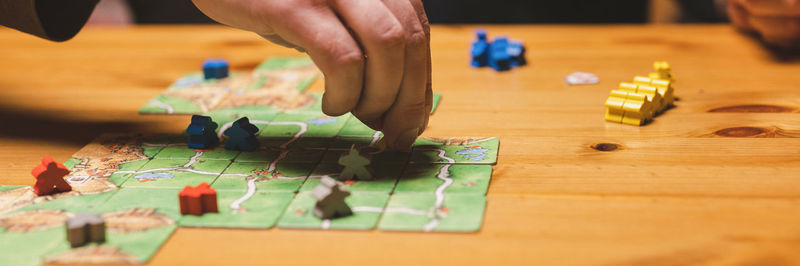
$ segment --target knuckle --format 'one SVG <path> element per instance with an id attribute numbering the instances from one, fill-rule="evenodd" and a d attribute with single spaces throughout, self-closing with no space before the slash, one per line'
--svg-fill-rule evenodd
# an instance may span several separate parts
<path id="1" fill-rule="evenodd" d="M 405 39 L 405 33 L 403 27 L 398 23 L 394 23 L 385 29 L 381 30 L 378 34 L 376 41 L 382 45 L 387 46 L 395 46 L 404 43 Z"/>
<path id="2" fill-rule="evenodd" d="M 362 65 L 364 62 L 363 52 L 356 50 L 349 50 L 341 53 L 334 57 L 334 65 L 349 67 Z"/>
<path id="3" fill-rule="evenodd" d="M 424 47 L 428 44 L 428 39 L 424 31 L 415 31 L 411 33 L 410 33 L 408 37 L 406 38 L 406 42 L 407 46 L 414 48 L 417 48 Z"/>

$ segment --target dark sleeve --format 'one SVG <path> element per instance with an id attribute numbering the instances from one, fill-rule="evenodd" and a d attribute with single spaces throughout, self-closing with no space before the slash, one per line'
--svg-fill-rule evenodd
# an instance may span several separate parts
<path id="1" fill-rule="evenodd" d="M 55 41 L 64 41 L 72 38 L 83 26 L 99 0 L 0 0 L 0 25 L 6 26 L 12 28 L 47 39 Z"/>

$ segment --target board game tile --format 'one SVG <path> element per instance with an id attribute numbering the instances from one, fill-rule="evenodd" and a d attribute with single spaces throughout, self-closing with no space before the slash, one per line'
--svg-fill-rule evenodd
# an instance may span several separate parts
<path id="1" fill-rule="evenodd" d="M 323 176 L 329 176 L 336 179 L 344 183 L 348 190 L 354 192 L 374 192 L 391 193 L 395 186 L 397 180 L 401 175 L 404 165 L 396 164 L 374 165 L 367 166 L 369 170 L 373 175 L 373 179 L 361 180 L 356 179 L 350 180 L 340 180 L 338 179 L 339 173 L 343 170 L 343 166 L 336 164 L 320 164 L 315 167 L 299 191 L 310 191 L 320 184 L 320 178 Z"/>
<path id="2" fill-rule="evenodd" d="M 309 67 L 314 66 L 313 61 L 308 57 L 290 57 L 274 56 L 266 59 L 259 64 L 254 70 L 277 70 L 284 69 L 305 68 Z"/>
<path id="3" fill-rule="evenodd" d="M 336 136 L 339 131 L 349 119 L 349 114 L 337 117 L 333 117 L 312 113 L 281 113 L 276 116 L 259 135 L 265 137 L 278 137 L 291 138 L 295 136 L 302 138 L 316 137 L 321 138 L 332 138 Z"/>
<path id="4" fill-rule="evenodd" d="M 230 163 L 230 161 L 222 160 L 193 160 L 153 159 L 146 164 L 130 178 L 122 184 L 122 188 L 182 188 L 188 185 L 194 186 L 203 182 L 212 183 L 225 169 Z"/>
<path id="5" fill-rule="evenodd" d="M 211 149 L 193 149 L 189 148 L 185 145 L 171 145 L 163 149 L 154 159 L 171 159 L 188 160 L 192 158 L 207 160 L 224 160 L 231 161 L 241 152 L 237 150 L 229 150 L 224 148 L 224 143 L 220 143 Z"/>
<path id="6" fill-rule="evenodd" d="M 147 163 L 149 160 L 145 159 L 141 160 L 123 163 L 119 165 L 119 168 L 110 175 L 107 180 L 117 186 L 120 186 L 126 181 L 130 178 L 133 177 L 134 173 Z"/>
<path id="7" fill-rule="evenodd" d="M 227 109 L 225 110 L 216 110 L 203 115 L 211 117 L 212 121 L 218 124 L 217 134 L 223 138 L 224 138 L 224 130 L 230 127 L 233 122 L 241 118 L 245 117 L 261 131 L 265 127 L 267 122 L 271 121 L 278 113 L 274 111 L 268 112 L 245 112 L 235 109 Z"/>
<path id="8" fill-rule="evenodd" d="M 363 123 L 355 117 L 351 116 L 347 121 L 340 131 L 336 136 L 352 136 L 371 137 L 375 135 L 376 131 L 370 128 Z"/>
<path id="9" fill-rule="evenodd" d="M 164 215 L 174 222 L 181 217 L 179 205 L 178 194 L 183 188 L 127 188 L 123 187 L 102 204 L 94 208 L 95 212 L 107 213 L 116 212 L 129 212 L 132 210 L 154 209 L 156 214 Z"/>
<path id="10" fill-rule="evenodd" d="M 32 230 L 9 232 L 3 227 L 0 233 L 0 251 L 0 261 L 3 265 L 26 266 L 34 266 L 41 265 L 42 258 L 47 255 L 59 252 L 64 248 L 60 246 L 67 242 L 65 238 L 63 222 L 56 225 L 42 229 L 31 228 Z"/>
<path id="11" fill-rule="evenodd" d="M 57 198 L 51 198 L 45 201 L 40 201 L 34 204 L 23 207 L 14 211 L 14 213 L 25 212 L 35 210 L 61 210 L 69 212 L 91 212 L 97 207 L 102 205 L 114 195 L 119 190 L 112 190 L 107 192 L 92 194 L 80 195 L 73 193 L 64 193 L 57 195 Z"/>
<path id="12" fill-rule="evenodd" d="M 446 186 L 443 193 L 464 193 L 485 195 L 487 191 L 492 173 L 492 165 L 486 165 L 433 164 L 415 164 L 407 166 L 394 191 L 395 193 L 416 192 L 428 192 L 432 193 L 445 183 L 445 179 L 451 179 L 453 182 Z M 443 173 L 445 174 L 442 178 L 436 177 Z"/>
<path id="13" fill-rule="evenodd" d="M 147 262 L 171 235 L 177 227 L 174 222 L 149 229 L 141 229 L 142 217 L 130 217 L 127 222 L 123 219 L 114 219 L 113 225 L 107 224 L 106 240 L 103 244 L 90 243 L 85 246 L 76 248 L 70 247 L 69 242 L 62 238 L 58 243 L 54 251 L 47 255 L 43 256 L 43 261 L 48 264 L 83 264 L 90 257 L 96 261 L 100 255 L 104 260 L 94 264 L 139 264 Z M 108 214 L 104 214 L 104 218 L 108 219 Z"/>
<path id="14" fill-rule="evenodd" d="M 106 236 L 107 240 L 104 246 L 117 247 L 121 256 L 129 255 L 137 259 L 139 263 L 144 263 L 150 260 L 152 257 L 170 237 L 178 227 L 174 222 L 150 229 L 138 231 L 116 231 L 108 232 Z M 129 222 L 131 229 L 139 227 L 135 223 L 142 218 L 134 218 Z"/>
<path id="15" fill-rule="evenodd" d="M 258 228 L 265 229 L 273 227 L 277 222 L 283 212 L 295 196 L 293 192 L 257 192 L 247 199 L 245 191 L 217 191 L 219 213 L 206 213 L 202 216 L 188 215 L 183 215 L 179 221 L 180 226 L 197 227 L 242 228 Z"/>
<path id="16" fill-rule="evenodd" d="M 197 114 L 205 112 L 198 104 L 186 99 L 174 96 L 163 95 L 156 96 L 139 109 L 137 113 L 144 114 Z"/>
<path id="17" fill-rule="evenodd" d="M 381 215 L 381 212 L 389 197 L 387 193 L 357 192 L 353 192 L 345 200 L 353 212 L 350 216 L 335 218 L 326 223 L 312 213 L 316 201 L 309 192 L 300 192 L 290 204 L 276 226 L 283 228 L 327 229 L 364 230 L 370 230 L 375 227 Z"/>
<path id="18" fill-rule="evenodd" d="M 258 191 L 271 191 L 296 192 L 304 182 L 308 175 L 313 169 L 314 164 L 308 163 L 284 163 L 280 162 L 274 165 L 275 170 L 271 171 L 272 163 L 262 162 L 233 162 L 211 186 L 213 188 L 218 190 L 241 191 L 246 191 L 251 182 Z"/>
<path id="19" fill-rule="evenodd" d="M 415 164 L 440 164 L 444 163 L 467 164 L 496 164 L 499 144 L 499 139 L 495 137 L 489 137 L 485 138 L 452 138 L 448 139 L 438 138 L 418 138 L 412 148 L 410 163 Z"/>
<path id="20" fill-rule="evenodd" d="M 98 168 L 109 169 L 115 167 L 109 166 L 125 162 L 151 158 L 157 154 L 161 149 L 177 137 L 176 135 L 158 134 L 152 135 L 123 133 L 117 134 L 112 133 L 100 135 L 91 142 L 71 156 L 79 162 L 87 163 L 93 168 Z M 96 163 L 95 160 L 101 160 Z"/>
<path id="21" fill-rule="evenodd" d="M 24 187 L 27 187 L 24 185 L 0 185 L 0 192 L 12 190 Z"/>
<path id="22" fill-rule="evenodd" d="M 436 197 L 434 193 L 394 193 L 391 197 L 378 226 L 379 230 L 398 231 L 426 231 L 449 232 L 475 232 L 481 229 L 486 202 L 486 196 L 477 194 L 445 193 L 442 207 L 438 209 L 435 208 Z"/>
<path id="23" fill-rule="evenodd" d="M 318 163 L 325 153 L 325 149 L 303 149 L 299 148 L 295 149 L 289 149 L 281 150 L 264 147 L 260 147 L 258 150 L 251 152 L 242 152 L 233 160 L 236 162 L 271 162 L 280 158 L 279 162 L 286 163 Z"/>
<path id="24" fill-rule="evenodd" d="M 406 152 L 384 150 L 386 151 L 381 151 L 376 148 L 371 148 L 362 146 L 359 150 L 360 154 L 370 160 L 370 165 L 398 164 L 405 165 L 408 161 L 410 153 Z M 337 164 L 340 157 L 349 153 L 349 148 L 344 149 L 338 148 L 329 148 L 322 158 L 321 163 L 328 164 Z"/>

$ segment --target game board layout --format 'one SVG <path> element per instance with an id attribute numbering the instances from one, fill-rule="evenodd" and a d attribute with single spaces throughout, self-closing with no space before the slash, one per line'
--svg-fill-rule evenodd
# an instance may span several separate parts
<path id="1" fill-rule="evenodd" d="M 65 164 L 72 172 L 65 178 L 74 191 L 48 196 L 37 196 L 30 186 L 0 186 L 0 251 L 0 261 L 13 265 L 37 265 L 43 262 L 64 263 L 144 263 L 152 256 L 178 227 L 208 227 L 266 229 L 273 227 L 287 228 L 445 232 L 474 232 L 481 228 L 492 167 L 497 161 L 499 138 L 490 137 L 419 138 L 409 152 L 381 151 L 378 146 L 382 133 L 369 128 L 351 115 L 329 117 L 322 114 L 318 104 L 273 112 L 259 112 L 247 107 L 220 109 L 206 114 L 219 123 L 218 134 L 223 142 L 212 149 L 196 150 L 187 147 L 188 134 L 148 135 L 132 133 L 102 135 L 76 153 Z M 337 160 L 353 146 L 369 158 L 373 178 L 366 180 L 342 180 L 351 194 L 346 200 L 354 214 L 342 218 L 320 219 L 312 213 L 315 201 L 310 192 L 325 175 L 336 179 L 343 168 Z M 107 238 L 105 243 L 71 248 L 65 236 L 64 220 L 80 212 L 101 213 L 106 222 Z M 180 214 L 178 192 L 187 185 L 194 186 L 204 181 L 217 191 L 219 212 L 199 216 Z M 237 119 L 245 116 L 260 129 L 258 133 L 259 149 L 251 152 L 225 150 L 222 132 Z M 320 95 L 310 95 L 317 103 Z"/>

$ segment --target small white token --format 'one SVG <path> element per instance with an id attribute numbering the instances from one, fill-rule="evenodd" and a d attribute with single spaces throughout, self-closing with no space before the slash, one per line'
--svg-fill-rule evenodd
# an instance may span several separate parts
<path id="1" fill-rule="evenodd" d="M 583 72 L 574 72 L 566 76 L 565 80 L 567 84 L 572 85 L 581 85 L 596 84 L 599 82 L 599 78 L 595 74 Z"/>

